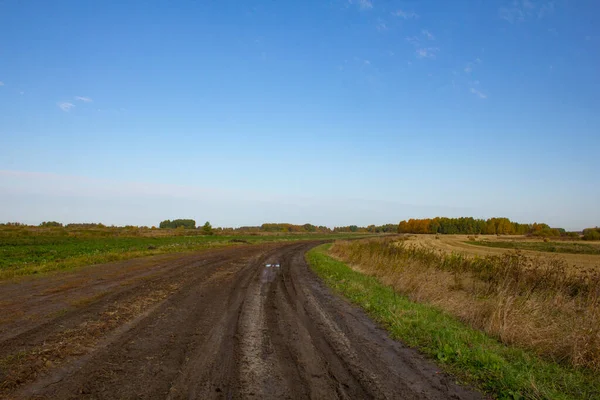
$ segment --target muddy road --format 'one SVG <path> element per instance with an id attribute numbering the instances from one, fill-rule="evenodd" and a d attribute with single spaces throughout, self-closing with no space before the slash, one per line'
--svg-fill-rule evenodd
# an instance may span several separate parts
<path id="1" fill-rule="evenodd" d="M 304 258 L 305 252 L 318 243 L 298 242 L 238 247 L 184 255 L 166 255 L 89 267 L 74 272 L 0 285 L 0 398 L 79 399 L 253 399 L 479 399 L 482 395 L 458 385 L 417 353 L 392 340 L 360 311 L 329 291 L 308 268 Z"/>

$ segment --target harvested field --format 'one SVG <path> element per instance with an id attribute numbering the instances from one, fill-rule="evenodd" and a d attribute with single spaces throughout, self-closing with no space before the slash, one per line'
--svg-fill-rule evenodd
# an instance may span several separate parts
<path id="1" fill-rule="evenodd" d="M 600 244 L 587 243 L 580 241 L 563 241 L 553 242 L 549 240 L 537 241 L 528 240 L 502 241 L 479 241 L 475 240 L 468 243 L 481 246 L 501 248 L 521 250 L 528 250 L 555 253 L 576 254 L 585 254 L 600 255 Z M 471 235 L 470 240 L 474 239 Z"/>
<path id="2" fill-rule="evenodd" d="M 448 253 L 456 252 L 469 256 L 479 256 L 502 255 L 511 249 L 509 248 L 498 247 L 503 244 L 509 247 L 511 242 L 538 243 L 544 243 L 539 239 L 526 239 L 522 236 L 512 236 L 480 235 L 476 236 L 466 235 L 406 235 L 409 239 L 409 243 L 421 244 L 428 248 L 438 249 Z M 592 268 L 600 270 L 600 255 L 594 254 L 582 254 L 552 253 L 532 250 L 520 249 L 519 251 L 526 255 L 534 257 L 554 257 L 563 260 L 570 266 L 577 270 L 584 270 Z M 470 239 L 487 242 L 495 246 L 493 247 L 483 246 L 470 243 Z M 563 243 L 576 243 L 580 244 L 583 242 L 570 242 L 566 241 Z"/>

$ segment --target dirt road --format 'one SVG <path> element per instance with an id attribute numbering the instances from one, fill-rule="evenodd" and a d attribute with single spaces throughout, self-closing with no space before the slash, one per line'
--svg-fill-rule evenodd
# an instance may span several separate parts
<path id="1" fill-rule="evenodd" d="M 160 256 L 90 267 L 71 273 L 0 285 L 0 398 L 105 399 L 235 399 L 241 398 L 312 399 L 478 399 L 480 394 L 460 386 L 417 353 L 392 340 L 360 311 L 330 292 L 310 271 L 304 259 L 304 253 L 317 243 L 298 242 L 294 243 L 239 247 L 185 255 Z"/>

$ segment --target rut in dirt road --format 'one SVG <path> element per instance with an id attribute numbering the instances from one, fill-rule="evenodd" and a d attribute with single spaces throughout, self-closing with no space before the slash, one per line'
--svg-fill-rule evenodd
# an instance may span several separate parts
<path id="1" fill-rule="evenodd" d="M 454 384 L 452 378 L 438 373 L 436 367 L 414 351 L 391 339 L 362 312 L 331 293 L 310 271 L 304 259 L 305 252 L 316 244 L 305 242 L 267 247 L 249 246 L 245 249 L 226 249 L 204 257 L 203 261 L 188 259 L 184 265 L 156 274 L 156 284 L 169 281 L 173 289 L 138 314 L 108 333 L 91 348 L 71 356 L 68 361 L 5 393 L 7 398 L 89 399 L 228 399 L 249 398 L 266 399 L 480 399 L 479 393 Z M 16 351 L 21 336 L 35 338 L 40 328 L 31 329 L 7 339 Z M 143 289 L 130 289 L 118 295 L 125 299 L 128 293 Z"/>

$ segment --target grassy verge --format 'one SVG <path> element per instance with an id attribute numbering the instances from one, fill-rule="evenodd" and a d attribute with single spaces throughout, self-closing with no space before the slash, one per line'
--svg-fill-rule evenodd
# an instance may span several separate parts
<path id="1" fill-rule="evenodd" d="M 231 236 L 162 236 L 154 237 L 132 236 L 117 236 L 113 237 L 38 234 L 34 235 L 10 235 L 0 236 L 0 280 L 23 276 L 39 274 L 60 270 L 67 270 L 83 266 L 128 259 L 145 256 L 169 253 L 194 251 L 243 244 L 254 244 L 279 241 L 333 239 L 344 237 L 344 235 L 329 235 L 313 234 L 297 235 Z"/>
<path id="2" fill-rule="evenodd" d="M 592 373 L 546 361 L 532 353 L 512 346 L 507 346 L 477 330 L 467 326 L 449 314 L 433 306 L 414 302 L 396 292 L 390 287 L 382 284 L 377 278 L 354 271 L 345 264 L 330 257 L 325 253 L 331 245 L 324 245 L 311 250 L 306 256 L 314 271 L 331 287 L 365 310 L 372 318 L 385 327 L 393 338 L 401 341 L 433 358 L 447 371 L 454 374 L 460 379 L 500 398 L 513 399 L 600 399 L 600 381 Z"/>
<path id="3" fill-rule="evenodd" d="M 539 251 L 546 252 L 577 254 L 585 254 L 600 255 L 600 246 L 591 244 L 567 242 L 543 242 L 521 241 L 470 241 L 465 243 L 486 247 L 501 248 Z"/>

